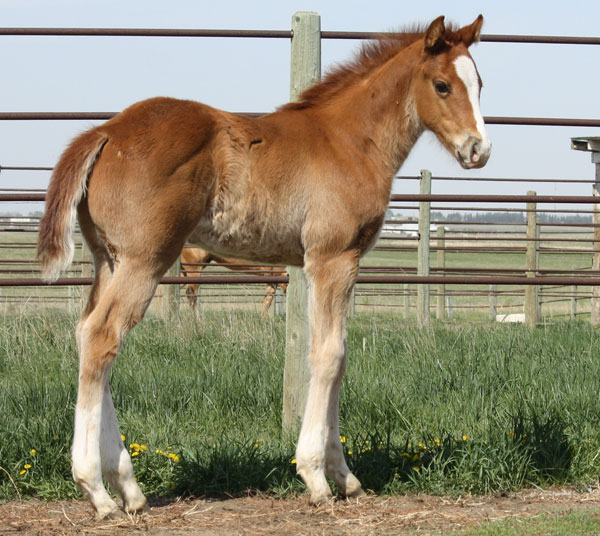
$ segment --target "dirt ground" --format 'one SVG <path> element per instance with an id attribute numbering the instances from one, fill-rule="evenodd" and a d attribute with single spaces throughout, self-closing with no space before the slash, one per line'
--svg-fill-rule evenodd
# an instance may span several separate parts
<path id="1" fill-rule="evenodd" d="M 145 514 L 117 519 L 95 520 L 90 505 L 79 501 L 13 501 L 0 505 L 0 535 L 120 535 L 141 533 L 159 536 L 202 535 L 245 535 L 260 536 L 288 534 L 293 535 L 391 535 L 414 531 L 425 533 L 445 533 L 479 524 L 485 521 L 499 520 L 511 517 L 526 519 L 545 513 L 558 514 L 565 512 L 600 509 L 600 488 L 585 492 L 563 489 L 541 491 L 531 490 L 509 495 L 477 496 L 450 498 L 416 495 L 393 497 L 371 496 L 351 501 L 337 501 L 322 507 L 310 507 L 305 496 L 283 500 L 261 495 L 227 500 L 179 500 L 154 502 Z"/>

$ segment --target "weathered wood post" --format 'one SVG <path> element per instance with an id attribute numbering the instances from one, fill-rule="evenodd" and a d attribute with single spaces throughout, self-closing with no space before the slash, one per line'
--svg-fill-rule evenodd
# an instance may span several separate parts
<path id="1" fill-rule="evenodd" d="M 403 286 L 404 293 L 403 298 L 403 318 L 406 319 L 409 317 L 410 303 L 410 285 L 405 283 Z"/>
<path id="2" fill-rule="evenodd" d="M 67 311 L 69 314 L 73 314 L 75 310 L 75 289 L 73 285 L 69 285 L 67 288 Z"/>
<path id="3" fill-rule="evenodd" d="M 570 301 L 570 321 L 576 321 L 577 311 L 577 285 L 571 285 L 571 291 L 572 295 Z M 574 271 L 578 271 L 578 266 L 573 264 L 572 269 Z"/>
<path id="4" fill-rule="evenodd" d="M 277 285 L 276 291 L 274 301 L 275 301 L 274 308 L 274 316 L 284 316 L 284 300 L 285 300 L 283 291 L 280 285 Z"/>
<path id="5" fill-rule="evenodd" d="M 444 269 L 446 265 L 445 260 L 445 228 L 441 226 L 437 228 L 437 268 L 440 269 L 440 268 Z M 437 319 L 442 320 L 446 317 L 445 299 L 446 289 L 445 284 L 439 284 L 437 290 L 438 294 L 437 299 Z M 443 273 L 443 271 L 439 273 Z"/>
<path id="6" fill-rule="evenodd" d="M 168 318 L 173 318 L 178 315 L 180 302 L 180 284 L 171 284 L 169 285 L 163 285 L 163 314 Z M 165 275 L 168 277 L 178 277 L 180 274 L 180 259 L 179 256 L 175 262 Z"/>
<path id="7" fill-rule="evenodd" d="M 492 284 L 489 288 L 489 319 L 491 322 L 495 322 L 497 314 L 497 284 Z"/>
<path id="8" fill-rule="evenodd" d="M 418 240 L 418 253 L 417 276 L 429 276 L 430 272 L 430 201 L 419 201 Z M 417 324 L 421 327 L 426 328 L 430 327 L 430 288 L 428 284 L 419 284 L 417 287 Z M 427 170 L 421 170 L 420 194 L 425 195 L 431 194 L 431 172 Z"/>
<path id="9" fill-rule="evenodd" d="M 583 138 L 571 138 L 571 149 L 591 152 L 591 159 L 595 166 L 595 180 L 592 195 L 600 197 L 600 137 L 587 137 Z M 592 247 L 593 254 L 592 263 L 592 271 L 600 271 L 600 203 L 594 203 L 592 210 L 593 210 L 594 240 Z M 600 286 L 592 286 L 591 311 L 591 321 L 594 326 L 600 324 Z"/>
<path id="10" fill-rule="evenodd" d="M 286 358 L 284 372 L 282 426 L 284 431 L 295 434 L 299 429 L 305 405 L 310 374 L 307 358 L 309 350 L 308 296 L 307 284 L 302 268 L 288 266 L 289 282 L 286 301 Z M 319 79 L 321 70 L 321 37 L 320 16 L 313 12 L 296 12 L 292 18 L 291 64 L 290 99 L 295 102 L 303 91 Z"/>
<path id="11" fill-rule="evenodd" d="M 526 254 L 526 277 L 536 277 L 538 266 L 538 249 L 539 227 L 537 224 L 537 216 L 536 211 L 537 203 L 531 202 L 527 204 L 527 230 L 526 235 L 527 239 Z M 539 319 L 539 293 L 537 285 L 527 285 L 525 291 L 525 322 L 528 327 L 536 327 Z M 535 191 L 528 191 L 527 196 L 537 196 Z"/>
<path id="12" fill-rule="evenodd" d="M 447 317 L 451 318 L 454 314 L 453 303 L 453 296 L 450 294 L 446 296 L 446 301 Z"/>

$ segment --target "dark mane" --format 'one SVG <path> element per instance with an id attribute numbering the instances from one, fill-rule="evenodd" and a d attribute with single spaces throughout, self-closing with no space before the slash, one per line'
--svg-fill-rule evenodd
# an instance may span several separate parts
<path id="1" fill-rule="evenodd" d="M 301 94 L 298 101 L 289 103 L 282 106 L 278 110 L 300 110 L 324 104 L 343 90 L 361 80 L 379 66 L 384 64 L 404 49 L 423 37 L 428 25 L 424 25 L 387 34 L 383 34 L 375 40 L 365 42 L 353 59 L 348 62 L 337 65 L 330 70 L 318 81 Z M 455 28 L 446 26 L 446 35 L 448 42 L 454 42 Z"/>

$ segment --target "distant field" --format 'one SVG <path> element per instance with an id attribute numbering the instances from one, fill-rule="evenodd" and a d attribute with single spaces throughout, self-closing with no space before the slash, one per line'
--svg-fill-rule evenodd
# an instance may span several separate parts
<path id="1" fill-rule="evenodd" d="M 506 227 L 484 226 L 477 235 L 478 240 L 449 240 L 457 233 L 447 232 L 446 268 L 515 269 L 524 270 L 526 255 L 522 252 L 507 253 L 503 252 L 456 252 L 451 248 L 496 247 L 525 248 L 525 241 L 510 238 L 525 236 L 506 233 Z M 567 250 L 559 253 L 545 251 L 539 254 L 539 268 L 547 270 L 570 270 L 575 266 L 581 269 L 590 269 L 592 262 L 591 253 L 579 253 L 572 250 L 591 249 L 590 243 L 575 241 L 591 237 L 591 233 L 580 233 L 577 229 L 544 227 L 543 237 L 564 238 L 564 241 L 540 242 L 541 247 Z M 47 306 L 55 308 L 77 310 L 87 291 L 77 286 L 71 289 L 42 287 L 30 288 L 0 288 L 0 307 Z M 35 276 L 35 245 L 37 234 L 29 232 L 0 232 L 0 267 L 2 277 L 20 277 Z M 209 311 L 221 308 L 261 311 L 264 294 L 263 285 L 235 286 L 200 287 L 200 301 Z M 486 320 L 488 316 L 488 286 L 454 285 L 446 287 L 446 293 L 451 295 L 450 306 L 455 317 L 472 320 Z M 387 309 L 403 314 L 405 289 L 396 285 L 359 285 L 355 297 L 356 310 L 360 312 Z M 375 251 L 370 252 L 361 262 L 362 267 L 394 267 L 415 268 L 417 263 L 416 251 Z M 571 308 L 570 295 L 574 294 L 571 287 L 542 290 L 543 299 L 542 316 L 566 319 Z M 500 287 L 498 299 L 498 313 L 522 312 L 523 288 Z M 77 276 L 84 275 L 88 265 L 80 264 L 83 259 L 80 246 L 76 251 L 74 262 L 68 275 Z M 416 247 L 416 240 L 381 240 L 378 245 L 389 246 Z M 579 314 L 589 311 L 589 299 L 579 299 L 577 305 Z M 417 288 L 413 285 L 407 291 L 411 294 L 409 316 L 414 316 L 414 295 Z M 435 311 L 437 286 L 432 286 L 432 312 Z M 438 267 L 437 254 L 434 250 L 431 254 L 431 268 Z M 582 296 L 589 296 L 590 287 L 580 287 L 577 292 Z M 493 236 L 507 239 L 500 242 L 490 240 Z M 436 239 L 432 236 L 431 245 L 436 246 Z M 152 309 L 161 307 L 157 300 Z M 8 271 L 21 272 L 9 276 Z M 21 259 L 21 263 L 7 262 Z M 75 240 L 80 245 L 80 236 Z"/>

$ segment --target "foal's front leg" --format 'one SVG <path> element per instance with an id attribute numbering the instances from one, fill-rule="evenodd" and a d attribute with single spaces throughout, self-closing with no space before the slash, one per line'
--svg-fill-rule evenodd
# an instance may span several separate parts
<path id="1" fill-rule="evenodd" d="M 363 493 L 359 482 L 349 470 L 345 461 L 339 433 L 339 392 L 346 365 L 345 320 L 352 287 L 358 271 L 358 255 L 354 252 L 347 252 L 342 255 L 327 259 L 317 258 L 307 259 L 305 270 L 309 284 L 309 312 L 311 336 L 311 344 L 309 358 L 311 377 L 306 407 L 296 453 L 297 470 L 309 489 L 312 503 L 318 504 L 328 500 L 332 495 L 326 477 L 333 479 L 342 496 L 357 496 Z"/>

